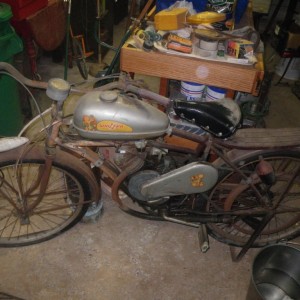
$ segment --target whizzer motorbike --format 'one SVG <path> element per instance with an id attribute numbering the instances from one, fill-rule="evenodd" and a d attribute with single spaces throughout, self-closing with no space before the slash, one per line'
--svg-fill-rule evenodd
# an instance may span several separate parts
<path id="1" fill-rule="evenodd" d="M 86 213 L 89 206 L 101 200 L 101 181 L 110 186 L 112 200 L 118 204 L 121 210 L 134 216 L 152 220 L 162 220 L 199 228 L 199 236 L 203 253 L 208 249 L 208 234 L 222 242 L 242 248 L 240 257 L 251 247 L 259 247 L 296 237 L 300 231 L 300 128 L 282 129 L 240 128 L 242 116 L 238 105 L 230 99 L 212 102 L 191 102 L 168 99 L 141 87 L 139 83 L 122 74 L 118 80 L 89 91 L 77 89 L 62 79 L 51 79 L 48 83 L 32 81 L 24 77 L 11 66 L 5 63 L 0 63 L 1 72 L 11 76 L 29 87 L 42 88 L 53 101 L 50 124 L 45 125 L 44 132 L 46 137 L 42 143 L 23 137 L 3 138 L 0 143 L 0 245 L 4 247 L 29 245 L 50 239 L 75 225 Z M 63 116 L 63 103 L 70 93 L 82 93 L 72 116 Z M 183 146 L 179 141 L 193 141 L 193 146 Z"/>

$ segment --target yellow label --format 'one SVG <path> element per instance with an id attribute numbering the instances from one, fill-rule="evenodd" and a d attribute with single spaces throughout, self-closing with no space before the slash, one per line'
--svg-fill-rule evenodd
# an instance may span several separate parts
<path id="1" fill-rule="evenodd" d="M 202 174 L 197 174 L 199 175 L 195 175 L 191 176 L 191 183 L 193 187 L 200 187 L 204 186 L 204 182 L 203 181 L 204 175 Z"/>
<path id="2" fill-rule="evenodd" d="M 116 132 L 132 132 L 132 128 L 124 124 L 118 122 L 106 120 L 104 120 L 97 123 L 97 130 L 101 131 Z"/>

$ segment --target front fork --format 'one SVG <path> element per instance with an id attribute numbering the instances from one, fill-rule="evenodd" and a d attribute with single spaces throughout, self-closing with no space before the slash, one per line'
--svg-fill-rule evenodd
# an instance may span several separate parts
<path id="1" fill-rule="evenodd" d="M 23 205 L 23 209 L 21 211 L 21 221 L 22 225 L 29 224 L 29 218 L 32 211 L 39 205 L 45 194 L 48 184 L 52 167 L 53 157 L 54 156 L 46 155 L 45 160 L 45 164 L 40 166 L 39 170 L 38 175 L 35 182 L 27 191 L 23 191 L 22 183 L 21 181 L 22 175 L 18 176 L 19 196 L 21 200 Z M 39 187 L 37 196 L 35 200 L 29 205 L 27 200 L 30 195 Z"/>
<path id="2" fill-rule="evenodd" d="M 44 197 L 46 192 L 52 168 L 53 160 L 56 154 L 56 138 L 58 137 L 59 129 L 63 121 L 59 120 L 54 122 L 53 122 L 45 142 L 45 164 L 39 167 L 38 175 L 36 179 L 34 184 L 32 184 L 28 190 L 24 191 L 22 181 L 23 176 L 21 175 L 22 169 L 22 162 L 20 162 L 20 165 L 17 165 L 17 177 L 19 197 L 22 203 L 22 208 L 19 212 L 21 219 L 21 224 L 30 224 L 29 218 L 32 212 L 40 203 Z M 36 198 L 32 203 L 28 204 L 28 199 L 34 191 L 36 193 L 37 189 L 38 191 Z"/>

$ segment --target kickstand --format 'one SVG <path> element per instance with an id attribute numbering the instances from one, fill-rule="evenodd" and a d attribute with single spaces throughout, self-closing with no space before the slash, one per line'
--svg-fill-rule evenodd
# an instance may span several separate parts
<path id="1" fill-rule="evenodd" d="M 231 256 L 233 262 L 238 262 L 242 259 L 249 249 L 250 249 L 257 238 L 272 218 L 273 218 L 274 214 L 273 212 L 270 212 L 263 218 L 259 226 L 255 230 L 247 242 L 237 254 L 236 251 L 237 253 L 236 247 L 230 246 L 230 250 Z"/>

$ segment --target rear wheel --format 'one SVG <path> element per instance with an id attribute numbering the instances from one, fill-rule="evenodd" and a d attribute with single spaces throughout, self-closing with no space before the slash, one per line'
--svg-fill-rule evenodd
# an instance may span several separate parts
<path id="1" fill-rule="evenodd" d="M 8 161 L 0 161 L 0 246 L 4 247 L 21 246 L 28 245 L 44 241 L 54 237 L 75 225 L 83 216 L 88 206 L 85 201 L 90 198 L 91 188 L 87 179 L 70 165 L 60 163 L 54 160 L 46 190 L 41 200 L 38 200 L 40 188 L 39 180 L 44 164 L 44 159 L 24 158 L 17 166 L 16 163 L 20 155 L 16 152 Z"/>
<path id="2" fill-rule="evenodd" d="M 278 207 L 274 208 L 274 204 L 286 187 L 300 165 L 300 155 L 298 152 L 286 151 L 281 153 L 277 152 L 271 152 L 263 154 L 263 158 L 271 164 L 274 170 L 276 178 L 276 182 L 269 188 L 259 180 L 255 185 L 258 190 L 267 204 L 262 204 L 251 187 L 245 181 L 237 171 L 224 171 L 219 182 L 210 194 L 207 208 L 209 212 L 218 212 L 236 210 L 243 210 L 252 209 L 258 207 L 266 207 L 275 210 L 275 214 L 253 244 L 254 247 L 260 247 L 277 242 L 281 240 L 289 240 L 296 237 L 300 234 L 300 173 L 296 176 L 287 192 L 284 196 Z M 254 231 L 261 223 L 262 217 L 248 216 L 238 217 L 230 224 L 207 224 L 212 236 L 221 241 L 231 245 L 242 246 L 246 243 Z M 248 176 L 255 173 L 255 169 L 259 161 L 259 156 L 254 156 L 236 163 L 241 171 Z"/>

